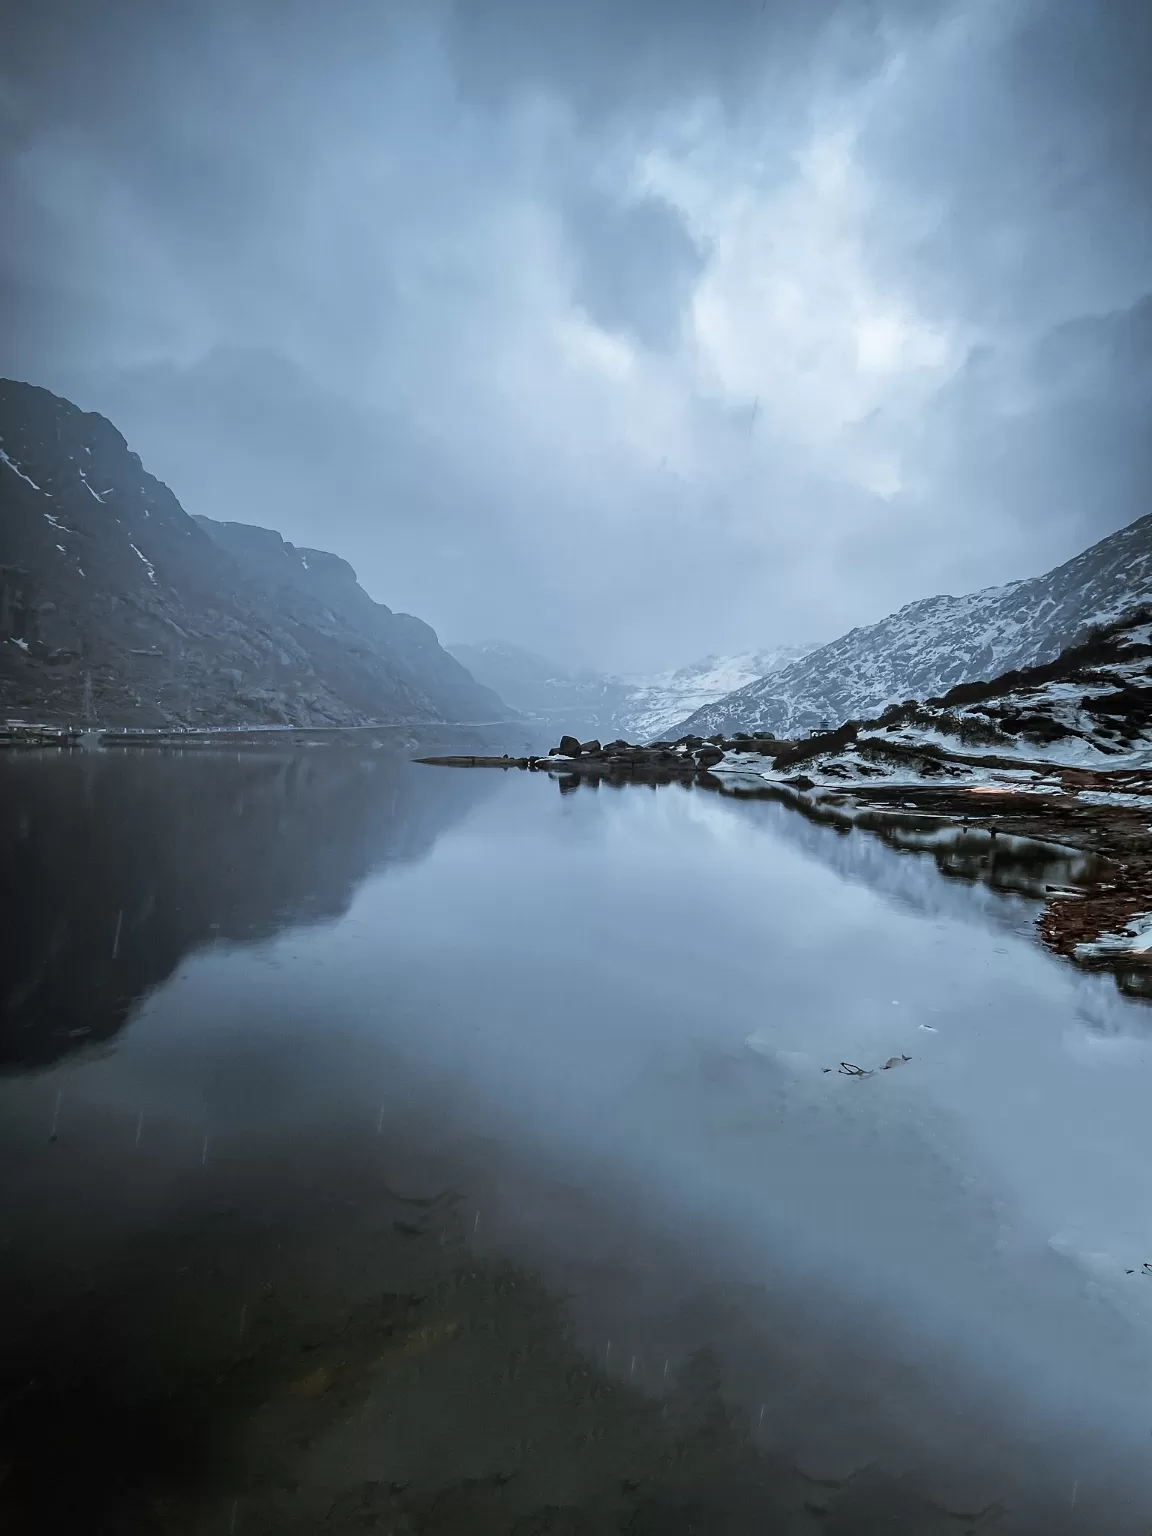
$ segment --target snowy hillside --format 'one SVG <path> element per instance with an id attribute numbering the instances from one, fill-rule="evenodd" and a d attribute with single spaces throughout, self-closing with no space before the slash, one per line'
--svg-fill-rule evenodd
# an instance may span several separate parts
<path id="1" fill-rule="evenodd" d="M 939 695 L 955 685 L 1051 660 L 1093 624 L 1106 623 L 1152 597 L 1152 516 L 1145 516 L 1045 575 L 960 597 L 938 596 L 913 603 L 875 624 L 858 628 L 764 679 L 749 684 L 686 717 L 673 734 L 769 730 L 780 736 L 800 735 L 812 728 L 875 715 L 893 702 Z"/>
<path id="2" fill-rule="evenodd" d="M 1015 789 L 1049 793 L 1059 784 L 1065 792 L 1113 803 L 1147 803 L 1152 789 L 1152 624 L 1146 609 L 1043 666 L 1013 672 L 987 683 L 960 684 L 939 699 L 893 705 L 876 719 L 844 727 L 826 736 L 782 747 L 770 763 L 762 753 L 730 747 L 712 772 L 730 779 L 844 789 L 881 785 L 953 782 L 966 787 L 1008 783 Z"/>
<path id="3" fill-rule="evenodd" d="M 620 707 L 618 718 L 619 734 L 630 740 L 646 742 L 662 737 L 687 716 L 803 657 L 812 647 L 778 647 L 773 649 L 726 657 L 711 656 L 697 663 L 647 679 L 630 678 L 631 693 Z"/>

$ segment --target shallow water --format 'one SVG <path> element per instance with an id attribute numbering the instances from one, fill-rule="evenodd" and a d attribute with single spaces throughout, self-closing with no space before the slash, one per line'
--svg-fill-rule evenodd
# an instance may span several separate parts
<path id="1" fill-rule="evenodd" d="M 995 1530 L 1146 1531 L 1151 1524 L 1152 1160 L 1146 1155 L 1152 1010 L 1041 952 L 1031 937 L 1037 892 L 1070 876 L 1055 852 L 909 829 L 902 852 L 865 831 L 817 825 L 784 806 L 673 786 L 566 792 L 545 775 L 419 768 L 381 752 L 325 748 L 297 754 L 29 755 L 0 763 L 5 889 L 15 892 L 0 974 L 0 1213 L 4 1261 L 0 1513 L 19 1531 L 81 1513 L 89 1530 L 547 1530 L 760 1530 L 769 1507 L 793 1530 Z"/>

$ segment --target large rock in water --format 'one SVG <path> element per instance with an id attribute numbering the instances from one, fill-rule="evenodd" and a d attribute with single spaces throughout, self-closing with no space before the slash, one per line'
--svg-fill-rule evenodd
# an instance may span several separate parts
<path id="1" fill-rule="evenodd" d="M 372 601 L 345 560 L 325 552 L 294 547 L 274 531 L 189 517 L 168 488 L 149 474 L 112 423 L 40 388 L 0 380 L 0 714 L 79 720 L 89 707 L 99 724 L 258 723 L 354 725 L 373 722 L 497 721 L 513 713 L 442 649 L 429 625 Z"/>
<path id="2" fill-rule="evenodd" d="M 559 744 L 559 754 L 569 757 L 575 757 L 580 755 L 582 749 L 581 745 L 577 739 L 569 735 L 563 735 Z"/>

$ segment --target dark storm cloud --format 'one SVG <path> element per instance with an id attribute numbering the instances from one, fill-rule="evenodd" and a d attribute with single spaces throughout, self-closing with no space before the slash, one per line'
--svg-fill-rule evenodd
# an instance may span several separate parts
<path id="1" fill-rule="evenodd" d="M 192 510 L 262 522 L 349 556 L 377 597 L 421 613 L 456 637 L 499 634 L 609 666 L 660 666 L 701 652 L 832 633 L 930 591 L 1025 576 L 1149 508 L 1147 318 L 1152 10 L 1142 4 L 725 0 L 589 0 L 581 6 L 526 0 L 323 7 L 247 0 L 164 7 L 119 0 L 41 0 L 11 16 L 0 55 L 2 371 L 42 382 L 110 415 Z"/>

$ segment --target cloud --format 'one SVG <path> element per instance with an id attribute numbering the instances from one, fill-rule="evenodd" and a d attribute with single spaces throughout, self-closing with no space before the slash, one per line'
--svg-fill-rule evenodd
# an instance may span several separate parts
<path id="1" fill-rule="evenodd" d="M 1091 23 L 1089 6 L 735 1 L 541 7 L 523 0 L 379 7 L 357 0 L 329 15 L 252 0 L 182 9 L 46 0 L 17 16 L 0 63 L 0 194 L 16 235 L 0 247 L 4 370 L 50 385 L 111 416 L 192 510 L 251 519 L 348 556 L 380 599 L 420 613 L 453 637 L 504 635 L 568 659 L 627 669 L 684 662 L 701 652 L 829 635 L 928 592 L 1028 575 L 1148 508 L 1146 289 L 1150 230 L 1146 9 L 1118 0 Z"/>

